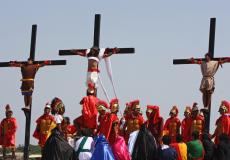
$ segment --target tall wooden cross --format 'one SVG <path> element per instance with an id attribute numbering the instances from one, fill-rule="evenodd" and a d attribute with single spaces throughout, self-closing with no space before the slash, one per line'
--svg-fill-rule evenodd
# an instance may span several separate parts
<path id="1" fill-rule="evenodd" d="M 99 46 L 100 38 L 100 26 L 101 16 L 100 14 L 96 14 L 95 16 L 94 29 L 94 35 L 93 48 L 98 48 L 100 50 Z M 87 57 L 86 53 L 87 49 L 72 49 L 70 50 L 59 50 L 59 55 L 63 56 L 72 55 L 79 55 Z M 116 54 L 130 54 L 135 52 L 135 49 L 133 48 L 116 48 Z M 113 52 L 114 48 L 106 48 L 107 50 L 107 52 Z M 88 69 L 89 71 L 90 69 L 89 65 L 90 66 L 91 66 L 90 61 L 88 61 Z M 81 54 L 82 53 L 84 54 Z"/>
<path id="2" fill-rule="evenodd" d="M 230 57 L 214 57 L 214 52 L 215 36 L 216 20 L 216 18 L 211 18 L 210 21 L 210 25 L 209 42 L 209 47 L 208 52 L 210 56 L 211 60 L 213 60 L 221 62 L 230 62 Z M 178 64 L 194 64 L 194 61 L 201 62 L 206 60 L 203 58 L 197 58 L 191 59 L 191 58 L 189 59 L 175 59 L 173 60 L 173 64 L 177 65 Z M 210 123 L 211 107 L 211 102 L 208 107 L 208 111 L 207 116 L 205 119 L 205 131 L 209 133 L 210 129 Z"/>
<path id="3" fill-rule="evenodd" d="M 30 53 L 29 60 L 30 58 L 33 62 L 33 64 L 44 64 L 44 62 L 49 62 L 44 65 L 64 65 L 66 64 L 66 60 L 51 60 L 39 61 L 35 61 L 35 55 L 36 39 L 37 25 L 32 25 L 32 31 L 31 40 Z M 29 158 L 29 153 L 30 135 L 31 118 L 32 102 L 30 105 L 30 110 L 28 111 L 24 111 L 26 118 L 25 136 L 24 153 L 24 160 L 28 160 Z M 0 67 L 12 67 L 12 61 L 8 62 L 0 62 Z M 16 61 L 17 64 L 23 65 L 29 63 L 26 61 Z M 15 64 L 15 61 L 13 61 L 14 62 Z"/>

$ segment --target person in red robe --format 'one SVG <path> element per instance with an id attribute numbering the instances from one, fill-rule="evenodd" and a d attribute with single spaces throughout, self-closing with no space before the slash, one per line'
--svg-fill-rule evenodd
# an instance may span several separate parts
<path id="1" fill-rule="evenodd" d="M 97 109 L 99 113 L 98 120 L 99 125 L 98 126 L 98 132 L 100 129 L 102 124 L 103 127 L 103 123 L 106 122 L 106 118 L 107 118 L 109 113 L 106 111 L 109 109 L 109 105 L 104 101 L 103 100 L 99 100 L 97 104 Z"/>
<path id="2" fill-rule="evenodd" d="M 62 122 L 61 125 L 64 137 L 71 146 L 74 147 L 74 138 L 77 134 L 77 130 L 75 126 L 70 123 L 70 118 L 68 117 L 64 117 Z"/>
<path id="3" fill-rule="evenodd" d="M 191 138 L 190 140 L 190 131 L 191 121 L 192 123 L 191 118 L 191 114 L 192 110 L 191 107 L 187 106 L 184 112 L 184 117 L 185 117 L 182 121 L 181 130 L 183 141 L 186 143 L 192 140 Z"/>
<path id="4" fill-rule="evenodd" d="M 170 111 L 169 116 L 170 114 L 170 118 L 167 119 L 165 124 L 164 127 L 163 131 L 163 135 L 169 135 L 171 138 L 171 142 L 174 143 L 176 142 L 176 135 L 181 133 L 180 132 L 181 123 L 178 117 L 176 116 L 178 116 L 178 112 L 179 112 L 177 107 L 175 106 L 174 105 Z"/>
<path id="5" fill-rule="evenodd" d="M 199 114 L 198 104 L 195 102 L 193 105 L 191 115 L 191 120 L 190 124 L 191 122 L 190 128 L 189 139 L 192 139 L 192 134 L 194 131 L 198 131 L 201 139 L 201 134 L 204 133 L 204 129 L 205 121 L 203 116 Z"/>
<path id="6" fill-rule="evenodd" d="M 228 114 L 229 114 L 230 110 L 230 106 L 229 102 L 228 102 L 225 100 L 224 99 L 221 103 L 221 104 L 219 108 L 219 112 L 221 116 L 216 120 L 216 128 L 214 134 L 213 133 L 212 138 L 216 138 L 215 139 L 214 141 L 217 146 L 219 143 L 219 137 L 221 134 L 225 134 L 229 136 L 230 138 L 230 118 Z"/>
<path id="7" fill-rule="evenodd" d="M 117 114 L 119 110 L 119 101 L 116 97 L 115 99 L 112 99 L 110 103 L 110 114 L 107 114 L 106 119 L 101 125 L 100 129 L 99 134 L 103 134 L 107 140 L 108 140 L 110 144 L 114 141 L 114 136 L 112 131 L 111 133 L 112 127 L 113 122 L 118 121 L 119 123 L 119 119 L 117 115 Z"/>
<path id="8" fill-rule="evenodd" d="M 74 120 L 75 124 L 77 125 L 77 129 L 84 128 L 88 128 L 92 130 L 94 134 L 95 132 L 96 134 L 97 124 L 97 117 L 98 113 L 97 108 L 97 104 L 99 100 L 96 96 L 95 98 L 95 85 L 93 83 L 89 83 L 88 86 L 87 92 L 87 96 L 83 97 L 83 98 L 80 102 L 80 103 L 82 106 L 82 115 Z"/>
<path id="9" fill-rule="evenodd" d="M 129 137 L 130 133 L 132 133 L 134 131 L 139 130 L 142 124 L 144 124 L 144 119 L 140 111 L 140 102 L 139 100 L 135 100 L 131 102 L 130 101 L 131 112 L 129 116 L 128 115 L 127 120 L 125 126 L 126 129 L 125 138 L 127 144 Z"/>
<path id="10" fill-rule="evenodd" d="M 13 112 L 10 107 L 11 106 L 7 104 L 5 108 L 6 110 L 5 114 L 6 116 L 7 117 L 3 119 L 0 124 L 0 145 L 2 145 L 3 151 L 3 157 L 5 160 L 6 154 L 6 149 L 11 149 L 12 155 L 13 158 L 17 158 L 15 156 L 15 136 L 17 128 L 17 123 L 16 118 L 12 117 L 13 113 Z"/>
<path id="11" fill-rule="evenodd" d="M 37 139 L 38 139 L 38 143 L 41 148 L 43 148 L 45 144 L 47 139 L 48 139 L 51 134 L 52 128 L 53 130 L 56 126 L 56 123 L 54 117 L 51 115 L 50 114 L 51 108 L 49 104 L 47 103 L 45 106 L 44 110 L 44 114 L 37 119 L 36 121 L 37 125 L 35 130 L 33 134 L 33 137 Z"/>
<path id="12" fill-rule="evenodd" d="M 147 105 L 146 115 L 147 117 L 147 121 L 145 123 L 146 127 L 152 134 L 156 140 L 157 144 L 159 145 L 161 144 L 161 140 L 163 133 L 163 119 L 160 115 L 160 113 L 159 106 L 153 105 L 155 106 L 149 105 Z"/>

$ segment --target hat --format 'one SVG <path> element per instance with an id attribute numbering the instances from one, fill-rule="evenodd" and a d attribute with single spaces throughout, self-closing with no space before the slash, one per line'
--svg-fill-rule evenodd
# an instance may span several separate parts
<path id="1" fill-rule="evenodd" d="M 120 101 L 116 98 L 115 98 L 111 100 L 110 103 L 110 109 L 111 107 L 112 106 L 115 104 L 118 104 L 119 102 Z"/>
<path id="2" fill-rule="evenodd" d="M 5 107 L 5 109 L 6 111 L 4 112 L 12 112 L 11 108 L 9 104 L 8 103 Z"/>
<path id="3" fill-rule="evenodd" d="M 158 110 L 157 109 L 159 110 L 159 106 L 153 105 L 147 105 L 147 113 L 148 111 L 151 112 L 154 110 Z"/>
<path id="4" fill-rule="evenodd" d="M 116 97 L 114 100 L 113 98 L 110 102 L 110 111 L 113 112 L 117 112 L 119 109 L 119 101 Z"/>
<path id="5" fill-rule="evenodd" d="M 197 111 L 199 111 L 198 107 L 198 103 L 196 102 L 194 102 L 192 108 L 192 112 Z"/>
<path id="6" fill-rule="evenodd" d="M 104 101 L 103 100 L 99 100 L 97 104 L 95 105 L 97 105 L 97 109 L 100 110 L 105 110 L 109 108 L 108 104 Z"/>
<path id="7" fill-rule="evenodd" d="M 229 113 L 230 111 L 230 105 L 228 101 L 224 100 L 222 101 L 221 102 L 220 108 L 224 109 L 226 113 Z"/>
<path id="8" fill-rule="evenodd" d="M 191 107 L 187 106 L 186 107 L 184 112 L 187 113 L 191 113 L 192 111 Z"/>
<path id="9" fill-rule="evenodd" d="M 46 103 L 44 108 L 52 109 L 51 108 L 51 104 L 50 106 L 49 102 Z"/>
<path id="10" fill-rule="evenodd" d="M 140 104 L 139 106 L 140 102 L 137 98 L 137 100 L 131 101 L 130 104 L 132 109 L 140 108 Z"/>
<path id="11" fill-rule="evenodd" d="M 61 99 L 57 97 L 56 97 L 52 100 L 51 105 L 51 109 L 56 113 L 62 113 L 63 112 L 64 114 L 65 108 L 65 107 Z"/>
<path id="12" fill-rule="evenodd" d="M 176 115 L 177 115 L 179 111 L 178 110 L 177 106 L 173 106 L 171 110 L 170 109 L 170 113 L 172 113 Z"/>

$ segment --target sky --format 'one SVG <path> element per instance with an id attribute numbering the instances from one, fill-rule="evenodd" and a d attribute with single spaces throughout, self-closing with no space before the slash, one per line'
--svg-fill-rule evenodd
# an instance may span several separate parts
<path id="1" fill-rule="evenodd" d="M 33 94 L 33 101 L 31 135 L 34 132 L 36 119 L 41 116 L 46 102 L 50 102 L 55 97 L 61 98 L 66 107 L 65 116 L 69 116 L 71 121 L 80 115 L 81 109 L 79 102 L 85 94 L 86 88 L 85 84 L 87 65 L 87 59 L 79 56 L 59 56 L 58 51 L 62 49 L 89 48 L 93 45 L 94 14 L 101 14 L 101 24 L 100 47 L 135 47 L 135 54 L 119 55 L 112 55 L 111 60 L 116 91 L 120 102 L 121 111 L 122 113 L 126 102 L 136 99 L 140 99 L 142 112 L 145 113 L 147 104 L 159 105 L 161 114 L 166 120 L 170 109 L 173 105 L 177 105 L 179 109 L 179 116 L 182 120 L 185 107 L 196 101 L 202 109 L 202 96 L 199 90 L 201 75 L 199 65 L 173 65 L 173 59 L 181 58 L 202 57 L 208 50 L 209 28 L 210 18 L 216 17 L 216 29 L 215 56 L 229 56 L 230 50 L 230 12 L 229 8 L 230 2 L 226 0 L 221 1 L 209 0 L 200 1 L 196 0 L 190 1 L 177 0 L 171 1 L 164 1 L 148 0 L 144 1 L 134 0 L 118 0 L 114 1 L 104 0 L 97 1 L 81 0 L 71 0 L 67 1 L 57 0 L 44 1 L 46 0 L 34 1 L 25 0 L 15 1 L 9 0 L 0 2 L 0 62 L 6 62 L 14 60 L 23 61 L 29 57 L 31 30 L 33 24 L 37 24 L 36 60 L 53 60 L 64 59 L 68 61 L 66 66 L 49 66 L 41 68 L 36 75 L 35 84 L 35 90 Z M 20 144 L 24 144 L 25 117 L 21 109 L 24 105 L 23 97 L 20 92 L 21 78 L 20 68 L 0 68 L 0 119 L 5 118 L 5 105 L 10 103 L 18 122 L 18 126 L 16 142 Z M 212 101 L 211 132 L 215 128 L 214 124 L 219 115 L 217 111 L 221 100 L 230 100 L 229 87 L 230 75 L 230 64 L 224 64 L 215 76 L 216 86 Z M 111 84 L 106 73 L 104 62 L 100 61 L 100 67 L 102 80 L 110 97 L 114 98 Z M 100 87 L 98 91 L 98 98 L 106 99 Z M 37 144 L 36 140 L 31 136 L 31 144 Z"/>

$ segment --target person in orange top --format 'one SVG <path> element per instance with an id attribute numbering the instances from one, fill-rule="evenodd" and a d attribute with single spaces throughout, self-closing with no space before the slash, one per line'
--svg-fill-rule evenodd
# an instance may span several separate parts
<path id="1" fill-rule="evenodd" d="M 47 102 L 44 109 L 44 114 L 37 119 L 36 121 L 37 125 L 35 130 L 33 134 L 33 137 L 37 139 L 38 139 L 38 143 L 41 148 L 43 148 L 45 144 L 47 139 L 48 139 L 51 134 L 52 129 L 53 129 L 56 127 L 56 123 L 54 117 L 51 115 L 50 114 L 51 108 L 49 104 Z"/>
<path id="2" fill-rule="evenodd" d="M 189 136 L 190 139 L 192 139 L 192 134 L 194 131 L 198 131 L 200 136 L 204 131 L 204 123 L 205 125 L 204 117 L 199 114 L 198 104 L 195 102 L 193 105 L 192 109 L 191 118 L 191 126 Z"/>
<path id="3" fill-rule="evenodd" d="M 126 142 L 128 142 L 129 135 L 134 131 L 139 130 L 142 124 L 144 124 L 144 119 L 140 111 L 140 102 L 139 100 L 135 100 L 131 102 L 130 101 L 131 113 L 129 117 L 127 117 L 127 120 L 125 126 L 127 126 L 126 133 Z"/>
<path id="4" fill-rule="evenodd" d="M 15 158 L 15 136 L 17 128 L 17 123 L 16 118 L 12 117 L 13 113 L 13 112 L 10 107 L 8 103 L 5 108 L 6 110 L 5 115 L 6 113 L 6 118 L 3 119 L 0 124 L 0 145 L 2 145 L 3 151 L 3 157 L 5 160 L 6 153 L 6 149 L 10 148 L 12 153 L 12 157 Z"/>
<path id="5" fill-rule="evenodd" d="M 181 122 L 180 121 L 177 116 L 178 116 L 178 108 L 175 106 L 174 105 L 170 111 L 169 116 L 170 114 L 170 118 L 167 119 L 165 124 L 164 127 L 163 131 L 163 135 L 169 135 L 171 137 L 171 141 L 172 143 L 176 142 L 176 135 L 180 133 Z"/>
<path id="6" fill-rule="evenodd" d="M 159 106 L 157 106 L 147 105 L 146 115 L 148 120 L 145 123 L 146 127 L 152 134 L 156 140 L 157 144 L 159 145 L 161 144 L 161 140 L 163 133 L 163 119 L 160 115 Z"/>
<path id="7" fill-rule="evenodd" d="M 229 102 L 228 102 L 225 100 L 224 99 L 221 103 L 221 104 L 219 108 L 219 112 L 221 116 L 217 119 L 216 124 L 216 128 L 214 134 L 213 133 L 212 138 L 215 138 L 215 144 L 219 144 L 219 137 L 221 134 L 225 134 L 229 136 L 230 138 L 230 118 L 228 114 L 229 114 L 230 110 L 230 106 Z"/>
<path id="8" fill-rule="evenodd" d="M 191 121 L 192 123 L 191 118 L 191 114 L 192 110 L 191 107 L 187 106 L 184 112 L 184 117 L 186 117 L 182 120 L 181 131 L 183 140 L 185 143 L 189 141 L 191 141 L 190 136 L 190 131 Z"/>

